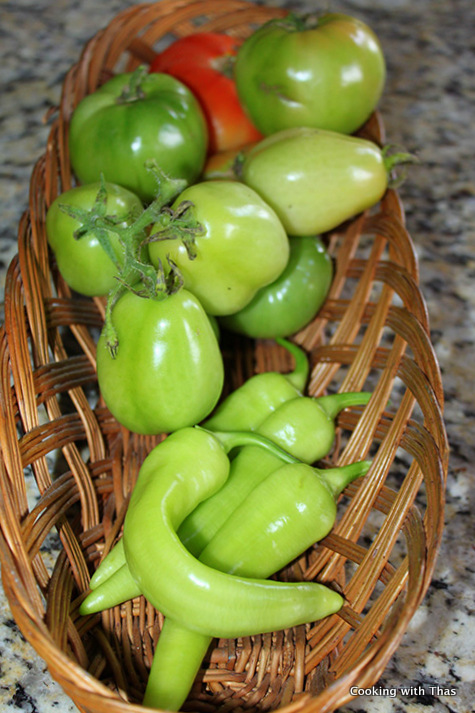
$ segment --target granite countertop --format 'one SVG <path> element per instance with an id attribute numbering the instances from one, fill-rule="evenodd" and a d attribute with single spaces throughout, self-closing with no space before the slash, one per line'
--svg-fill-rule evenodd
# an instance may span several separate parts
<path id="1" fill-rule="evenodd" d="M 441 368 L 447 400 L 445 415 L 451 449 L 444 538 L 431 585 L 400 646 L 374 690 L 346 705 L 341 713 L 364 711 L 370 713 L 421 713 L 430 709 L 436 713 L 470 713 L 475 699 L 475 667 L 473 642 L 474 580 L 475 567 L 473 522 L 475 367 L 473 348 L 475 340 L 475 292 L 472 287 L 475 268 L 475 181 L 473 173 L 473 111 L 475 98 L 473 36 L 475 9 L 472 0 L 334 0 L 330 8 L 359 16 L 373 27 L 382 40 L 388 63 L 388 82 L 381 106 L 389 140 L 417 154 L 422 161 L 400 190 L 419 260 L 422 289 L 429 310 L 433 341 Z M 0 286 L 3 291 L 6 267 L 16 251 L 16 233 L 20 215 L 27 206 L 29 174 L 44 148 L 49 127 L 42 121 L 47 110 L 58 103 L 63 77 L 87 40 L 121 10 L 133 4 L 128 0 L 111 0 L 102 4 L 92 0 L 1 0 L 0 78 L 3 86 L 0 106 L 2 168 L 0 178 L 1 221 L 0 264 Z M 0 586 L 0 710 L 45 713 L 55 710 L 67 713 L 78 710 L 46 671 L 45 664 L 19 633 Z M 283 4 L 301 11 L 315 9 L 315 3 L 295 0 L 287 3 L 273 1 L 262 4 Z"/>

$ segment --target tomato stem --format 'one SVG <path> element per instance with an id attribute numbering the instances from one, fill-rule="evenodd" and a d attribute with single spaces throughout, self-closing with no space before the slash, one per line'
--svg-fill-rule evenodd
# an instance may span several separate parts
<path id="1" fill-rule="evenodd" d="M 409 164 L 416 164 L 421 162 L 416 155 L 403 151 L 397 151 L 394 153 L 388 153 L 396 148 L 396 146 L 388 145 L 382 148 L 383 162 L 389 177 L 388 184 L 390 188 L 395 188 L 401 184 L 406 178 L 406 172 L 404 171 L 398 175 L 393 175 L 395 168 Z"/>
<path id="2" fill-rule="evenodd" d="M 115 227 L 128 221 L 131 216 L 119 217 L 107 214 L 107 189 L 103 174 L 100 175 L 100 187 L 94 202 L 92 209 L 88 210 L 66 203 L 59 203 L 59 209 L 81 225 L 74 231 L 73 236 L 76 240 L 80 240 L 88 235 L 92 234 L 96 237 L 102 248 L 114 265 L 119 270 L 120 262 L 112 246 L 109 235 L 109 230 L 116 232 Z"/>
<path id="3" fill-rule="evenodd" d="M 204 226 L 197 220 L 192 211 L 194 204 L 190 201 L 182 201 L 175 210 L 169 207 L 165 207 L 161 212 L 156 222 L 160 229 L 149 235 L 146 241 L 147 243 L 168 240 L 181 240 L 186 250 L 189 259 L 193 260 L 197 257 L 196 244 L 196 236 L 204 234 L 205 230 Z"/>
<path id="4" fill-rule="evenodd" d="M 238 180 L 243 180 L 243 171 L 246 155 L 245 151 L 239 151 L 234 160 L 232 167 L 232 172 Z"/>
<path id="5" fill-rule="evenodd" d="M 294 12 L 290 12 L 283 18 L 279 18 L 269 21 L 270 24 L 280 27 L 288 32 L 302 32 L 316 28 L 320 22 L 320 16 L 318 13 L 300 14 Z"/>
<path id="6" fill-rule="evenodd" d="M 126 84 L 117 100 L 117 104 L 128 103 L 146 98 L 145 97 L 145 93 L 142 86 L 143 80 L 148 74 L 148 69 L 146 65 L 141 65 L 130 74 L 129 82 Z"/>
<path id="7" fill-rule="evenodd" d="M 159 168 L 155 161 L 148 161 L 147 168 L 155 174 L 158 186 L 157 196 L 129 226 L 120 226 L 106 217 L 96 216 L 94 223 L 95 234 L 105 228 L 117 234 L 124 250 L 124 259 L 122 267 L 118 267 L 116 278 L 117 283 L 108 295 L 105 316 L 105 323 L 104 327 L 107 345 L 113 359 L 117 355 L 118 340 L 112 319 L 112 308 L 119 298 L 127 289 L 144 298 L 161 300 L 178 291 L 183 285 L 183 280 L 176 265 L 169 259 L 169 270 L 166 272 L 161 262 L 157 268 L 143 258 L 143 252 L 146 241 L 146 229 L 157 221 L 162 211 L 187 185 L 186 181 L 169 177 Z"/>
<path id="8" fill-rule="evenodd" d="M 234 79 L 234 67 L 236 59 L 234 55 L 229 54 L 226 54 L 216 57 L 211 60 L 211 64 L 212 68 L 220 74 L 230 79 Z"/>

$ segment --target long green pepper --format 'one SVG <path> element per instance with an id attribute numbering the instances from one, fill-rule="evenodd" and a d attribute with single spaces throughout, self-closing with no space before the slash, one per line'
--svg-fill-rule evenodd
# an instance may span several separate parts
<path id="1" fill-rule="evenodd" d="M 248 577 L 268 577 L 286 565 L 327 534 L 333 525 L 336 513 L 336 498 L 348 483 L 367 472 L 370 463 L 364 461 L 347 466 L 320 471 L 305 464 L 281 465 L 253 490 L 206 546 L 200 554 L 201 561 L 222 571 Z M 170 618 L 166 618 L 158 640 L 143 702 L 145 706 L 177 711 L 186 699 L 212 639 L 190 630 Z"/>
<path id="2" fill-rule="evenodd" d="M 220 529 L 215 527 L 217 518 L 212 518 L 214 537 L 207 542 L 202 533 L 195 543 L 196 555 L 200 554 L 198 544 L 204 548 L 200 556 L 201 561 L 217 569 L 237 575 L 267 577 L 287 564 L 314 542 L 324 537 L 333 525 L 336 511 L 335 497 L 351 480 L 364 474 L 370 466 L 368 462 L 356 463 L 349 466 L 321 471 L 302 464 L 282 467 L 282 459 L 256 446 L 245 446 L 231 464 L 231 469 L 241 462 L 240 477 L 244 478 L 247 473 L 246 463 L 257 465 L 245 496 L 236 477 L 239 496 L 234 512 Z M 212 638 L 194 631 L 167 616 L 158 642 L 144 700 L 144 705 L 177 711 L 186 699 Z M 122 592 L 122 600 L 138 596 L 141 592 L 125 564 L 107 581 L 92 593 L 104 607 L 120 603 L 110 599 Z M 118 551 L 123 550 L 123 539 L 111 554 L 109 563 L 113 567 Z M 267 477 L 257 486 L 255 476 L 263 477 L 258 466 L 265 463 Z M 272 421 L 277 428 L 283 423 L 273 413 L 266 421 Z M 292 400 L 292 409 L 298 413 L 301 400 Z M 229 479 L 223 487 L 206 502 L 212 502 L 227 486 Z M 219 506 L 214 515 L 221 513 Z M 292 413 L 286 408 L 286 416 Z"/>
<path id="3" fill-rule="evenodd" d="M 212 494 L 225 482 L 229 471 L 229 460 L 225 451 L 242 442 L 241 434 L 234 434 L 225 446 L 211 432 L 195 428 L 185 428 L 172 434 L 155 448 L 144 461 L 125 518 L 123 539 L 127 565 L 141 592 L 156 609 L 190 629 L 209 636 L 230 638 L 286 628 L 317 619 L 341 608 L 341 597 L 322 585 L 307 582 L 291 583 L 229 576 L 201 563 L 183 547 L 176 533 L 179 524 L 200 500 Z M 288 461 L 294 460 L 281 451 Z M 254 434 L 254 439 L 266 440 Z"/>
<path id="4" fill-rule="evenodd" d="M 366 403 L 369 397 L 367 392 L 338 394 L 318 398 L 299 396 L 284 402 L 275 410 L 270 413 L 261 424 L 256 427 L 255 432 L 271 440 L 300 461 L 311 464 L 327 455 L 333 444 L 335 433 L 334 419 L 340 411 L 351 405 Z M 281 460 L 272 453 L 263 451 L 259 446 L 249 445 L 242 449 L 232 460 L 229 478 L 218 492 L 198 505 L 184 521 L 178 531 L 179 537 L 189 550 L 196 555 L 201 549 L 203 541 L 208 541 L 245 497 L 274 470 L 281 465 Z"/>
<path id="5" fill-rule="evenodd" d="M 267 372 L 255 375 L 234 391 L 216 408 L 214 413 L 203 425 L 209 430 L 232 431 L 240 430 L 253 431 L 275 410 L 282 404 L 301 395 L 308 379 L 309 367 L 308 360 L 304 351 L 294 343 L 282 338 L 275 340 L 292 355 L 295 363 L 293 371 L 286 374 L 275 372 Z M 102 561 L 90 580 L 91 591 L 98 588 L 126 562 L 121 539 Z"/>
<path id="6" fill-rule="evenodd" d="M 229 478 L 221 489 L 202 504 L 212 503 L 216 497 L 213 533 L 225 522 L 219 533 L 207 544 L 202 532 L 200 546 L 205 546 L 200 559 L 215 568 L 249 577 L 267 577 L 285 565 L 312 543 L 326 535 L 325 528 L 330 531 L 335 515 L 335 499 L 331 499 L 333 507 L 325 507 L 313 519 L 314 527 L 309 529 L 309 539 L 305 541 L 304 515 L 300 517 L 300 528 L 293 526 L 292 538 L 287 535 L 292 519 L 284 514 L 276 520 L 289 526 L 278 528 L 271 514 L 275 512 L 277 484 L 272 476 L 282 465 L 281 459 L 259 447 L 248 445 L 241 449 L 231 466 L 231 474 L 236 463 L 241 463 L 241 475 L 233 479 Z M 252 389 L 242 389 L 238 399 L 229 397 L 220 408 L 225 420 L 215 421 L 214 425 L 243 426 L 243 422 L 232 418 L 233 414 L 242 418 L 242 405 L 250 404 L 251 425 L 255 428 L 264 415 L 281 409 L 280 419 L 267 418 L 258 432 L 275 437 L 275 441 L 310 463 L 326 454 L 331 447 L 334 435 L 333 419 L 346 406 L 367 404 L 370 393 L 342 394 L 316 399 L 295 399 L 304 387 L 308 372 L 308 365 L 300 349 L 293 344 L 296 360 L 296 371 L 287 375 L 271 374 L 271 382 L 265 373 L 254 378 L 260 382 Z M 161 633 L 147 687 L 144 703 L 153 707 L 178 709 L 187 696 L 212 637 L 189 630 L 168 616 Z M 125 559 L 122 539 L 100 566 L 91 582 L 96 598 L 102 592 L 103 608 L 120 602 L 110 600 L 120 592 L 122 602 L 141 593 L 126 564 L 121 566 Z M 370 464 L 362 462 L 347 467 L 327 470 L 321 475 L 332 481 L 335 496 L 350 481 L 366 472 Z M 228 498 L 223 499 L 232 480 L 237 493 L 229 498 L 235 513 L 229 517 L 229 508 L 218 520 L 219 502 L 227 504 Z M 319 412 L 321 437 L 315 441 L 315 433 L 305 433 L 305 408 L 310 417 L 311 428 L 315 429 L 315 416 Z M 294 502 L 293 493 L 287 490 L 287 503 L 301 514 L 306 508 Z M 243 559 L 242 541 L 250 542 L 258 535 L 258 547 L 250 546 L 244 551 L 250 555 Z M 277 398 L 272 394 L 275 377 L 278 383 Z M 244 476 L 249 467 L 253 470 L 245 485 Z M 320 471 L 310 469 L 314 483 Z M 273 503 L 272 507 L 262 511 L 262 503 Z M 252 552 L 262 555 L 259 563 L 252 557 Z M 295 404 L 282 409 L 283 403 L 296 400 Z M 273 538 L 265 526 L 272 522 Z M 310 451 L 304 441 L 311 443 L 314 438 Z M 263 498 L 264 486 L 268 492 Z M 296 388 L 287 389 L 289 383 Z M 296 410 L 297 400 L 302 402 Z M 326 412 L 326 422 L 321 416 Z M 317 413 L 309 414 L 311 408 Z M 294 484 L 300 479 L 291 479 Z"/>
<path id="7" fill-rule="evenodd" d="M 255 375 L 234 391 L 216 408 L 214 414 L 203 424 L 209 430 L 232 431 L 240 430 L 256 431 L 270 415 L 286 403 L 298 397 L 317 402 L 323 411 L 315 410 L 319 418 L 320 436 L 309 428 L 299 418 L 299 426 L 283 421 L 279 427 L 279 432 L 284 439 L 281 443 L 285 449 L 295 454 L 291 441 L 294 434 L 300 434 L 300 428 L 305 428 L 310 443 L 316 438 L 321 439 L 322 449 L 310 457 L 299 450 L 298 457 L 305 462 L 312 462 L 326 455 L 332 446 L 335 429 L 333 421 L 339 412 L 348 406 L 366 404 L 370 397 L 370 392 L 353 392 L 320 397 L 301 397 L 308 377 L 309 365 L 305 352 L 297 345 L 280 337 L 275 341 L 292 354 L 295 363 L 294 370 L 287 374 L 268 372 Z M 202 503 L 193 518 L 204 523 L 207 509 L 215 510 L 214 517 L 219 518 L 219 525 L 225 521 L 224 512 L 229 513 L 235 500 L 227 501 L 230 495 L 228 488 L 233 489 L 245 479 L 252 488 L 253 479 L 250 472 L 247 478 L 232 478 L 233 484 L 227 482 L 225 493 L 216 496 L 216 507 L 211 503 Z M 109 552 L 91 578 L 90 585 L 91 590 L 97 590 L 117 570 L 125 564 L 123 546 L 119 543 Z M 83 610 L 96 599 L 101 598 L 102 604 L 97 603 L 98 609 L 107 608 L 107 601 L 124 601 L 131 598 L 132 584 L 122 573 L 121 579 L 98 591 L 83 604 Z M 191 548 L 194 535 L 190 535 L 190 522 L 183 524 L 180 535 L 186 538 L 187 547 Z M 259 479 L 259 468 L 251 466 L 256 478 Z M 248 468 L 253 460 L 249 453 L 246 459 Z M 266 436 L 273 438 L 271 424 Z M 123 588 L 124 598 L 116 600 Z M 259 455 L 259 460 L 269 460 L 263 455 Z M 219 515 L 220 507 L 224 508 L 223 515 Z M 243 496 L 250 491 L 243 489 Z M 214 527 L 208 521 L 207 527 Z"/>
<path id="8" fill-rule="evenodd" d="M 326 455 L 330 449 L 333 442 L 335 430 L 334 419 L 341 410 L 351 405 L 367 403 L 369 396 L 365 391 L 314 398 L 310 397 L 295 397 L 281 404 L 279 408 L 271 412 L 261 425 L 256 429 L 257 433 L 271 440 L 300 461 L 310 464 Z M 282 464 L 281 456 L 263 449 L 257 445 L 246 445 L 232 460 L 228 479 L 213 495 L 199 503 L 178 528 L 178 536 L 192 554 L 198 556 L 206 542 L 210 540 L 235 509 L 254 488 L 272 472 Z M 105 558 L 92 577 L 90 583 L 91 592 L 80 608 L 83 613 L 89 613 L 111 607 L 141 594 L 140 589 L 127 570 L 123 541 L 119 540 L 117 544 Z"/>
<path id="9" fill-rule="evenodd" d="M 232 638 L 283 629 L 320 618 L 338 610 L 342 603 L 341 596 L 322 585 L 306 582 L 290 583 L 230 576 L 201 563 L 189 553 L 179 540 L 176 531 L 185 516 L 203 499 L 220 487 L 229 475 L 229 461 L 225 449 L 216 436 L 202 429 L 186 428 L 172 434 L 154 449 L 144 461 L 125 517 L 123 538 L 127 564 L 143 595 L 156 609 L 190 629 L 209 636 Z"/>
<path id="10" fill-rule="evenodd" d="M 320 471 L 305 464 L 285 465 L 279 459 L 279 466 L 262 482 L 252 490 L 223 526 L 205 546 L 200 556 L 202 562 L 218 569 L 247 577 L 267 577 L 287 564 L 312 544 L 326 535 L 333 525 L 336 512 L 335 498 L 350 481 L 366 473 L 370 463 L 365 461 L 347 466 Z M 192 630 L 167 616 L 158 642 L 144 700 L 146 706 L 174 710 L 178 710 L 186 698 L 212 638 Z M 127 567 L 123 566 L 120 571 L 136 586 Z M 107 588 L 114 579 L 117 586 L 117 575 L 104 584 Z M 140 594 L 140 590 L 130 595 Z M 243 541 L 247 546 L 243 550 Z M 111 591 L 117 591 L 116 585 Z"/>

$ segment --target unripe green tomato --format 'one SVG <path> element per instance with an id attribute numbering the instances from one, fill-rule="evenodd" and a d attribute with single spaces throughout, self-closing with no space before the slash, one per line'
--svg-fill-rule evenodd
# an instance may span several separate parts
<path id="1" fill-rule="evenodd" d="M 115 182 L 132 190 L 145 202 L 150 202 L 156 197 L 158 189 L 156 178 L 147 168 L 147 161 L 154 160 L 169 177 L 186 180 L 189 184 L 197 179 L 205 162 L 208 137 L 206 123 L 198 102 L 190 90 L 182 83 L 170 75 L 158 73 L 140 75 L 136 73 L 125 73 L 116 75 L 91 94 L 83 98 L 74 111 L 70 122 L 69 145 L 72 168 L 81 183 L 96 181 L 102 173 L 106 180 Z"/>
<path id="2" fill-rule="evenodd" d="M 300 18 L 294 14 L 267 23 L 253 33 L 240 48 L 235 68 L 235 78 L 241 102 L 255 125 L 265 136 L 290 127 L 307 126 L 351 134 L 362 125 L 377 106 L 385 84 L 386 70 L 384 57 L 380 43 L 373 31 L 362 21 L 339 12 L 319 15 L 315 14 Z"/>
<path id="3" fill-rule="evenodd" d="M 85 296 L 104 296 L 118 283 L 115 278 L 118 272 L 118 268 L 107 254 L 94 233 L 89 232 L 80 237 L 75 237 L 75 232 L 82 228 L 82 223 L 64 212 L 61 206 L 79 208 L 87 212 L 92 209 L 101 186 L 100 181 L 76 187 L 62 193 L 53 202 L 48 210 L 46 218 L 46 228 L 48 242 L 54 253 L 59 271 L 64 279 L 72 289 Z M 142 201 L 132 192 L 116 184 L 104 183 L 107 193 L 106 214 L 123 220 L 119 227 L 128 225 L 143 212 Z M 116 233 L 108 230 L 107 235 L 110 245 L 119 264 L 123 263 L 124 249 L 120 242 Z M 136 240 L 141 240 L 143 236 L 138 235 Z"/>
<path id="4" fill-rule="evenodd" d="M 182 240 L 178 238 L 162 239 L 148 243 L 151 262 L 156 266 L 161 262 L 166 267 L 168 257 L 176 264 L 184 280 L 184 287 L 197 296 L 207 313 L 216 316 L 231 314 L 241 309 L 250 302 L 260 288 L 274 281 L 282 272 L 287 264 L 290 250 L 288 236 L 274 210 L 251 188 L 238 181 L 217 180 L 195 184 L 185 189 L 172 205 L 172 211 L 178 209 L 182 203 L 191 202 L 187 212 L 188 217 L 198 222 L 203 231 L 195 236 L 196 256 L 191 260 Z M 160 232 L 162 226 L 156 225 L 151 227 L 151 236 Z"/>
<path id="5" fill-rule="evenodd" d="M 377 203 L 383 197 L 388 185 L 388 174 L 382 149 L 371 141 L 334 132 L 301 127 L 275 133 L 257 144 L 246 154 L 237 170 L 244 183 L 252 188 L 275 210 L 288 234 L 293 236 L 318 234 L 335 228 L 345 221 Z"/>
<path id="6" fill-rule="evenodd" d="M 296 237 L 290 239 L 290 255 L 288 264 L 281 275 L 271 284 L 260 289 L 250 303 L 239 312 L 220 319 L 221 324 L 229 330 L 255 338 L 273 338 L 289 336 L 297 332 L 313 319 L 324 302 L 332 281 L 333 271 L 332 261 L 320 239 L 312 236 Z"/>
<path id="7" fill-rule="evenodd" d="M 221 353 L 215 334 L 207 316 L 196 297 L 183 289 L 161 300 L 141 297 L 130 291 L 125 292 L 113 307 L 112 320 L 118 339 L 117 356 L 112 356 L 107 345 L 105 330 L 100 336 L 97 349 L 97 373 L 100 390 L 106 404 L 114 417 L 129 430 L 146 435 L 167 433 L 198 423 L 210 413 L 220 397 L 224 379 L 224 369 Z"/>

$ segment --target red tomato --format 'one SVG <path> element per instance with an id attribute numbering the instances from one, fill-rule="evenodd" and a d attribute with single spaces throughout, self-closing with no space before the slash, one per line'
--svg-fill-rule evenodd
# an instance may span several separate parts
<path id="1" fill-rule="evenodd" d="M 150 71 L 170 74 L 184 83 L 194 94 L 200 103 L 208 124 L 209 134 L 209 154 L 228 150 L 260 139 L 262 136 L 246 116 L 240 103 L 232 73 L 232 61 L 242 41 L 224 34 L 208 32 L 190 34 L 178 39 L 156 57 L 151 63 Z"/>

